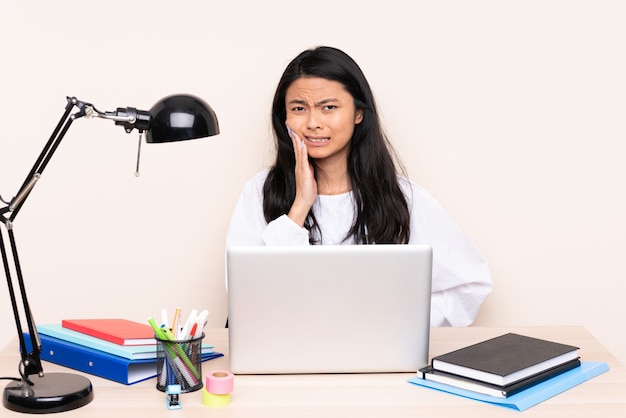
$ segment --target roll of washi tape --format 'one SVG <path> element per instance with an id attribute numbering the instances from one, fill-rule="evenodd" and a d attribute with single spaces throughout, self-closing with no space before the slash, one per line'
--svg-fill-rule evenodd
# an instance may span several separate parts
<path id="1" fill-rule="evenodd" d="M 234 375 L 230 371 L 220 370 L 209 372 L 206 377 L 206 384 L 205 386 L 207 391 L 212 394 L 219 395 L 229 394 L 233 391 Z"/>
<path id="2" fill-rule="evenodd" d="M 213 407 L 220 407 L 227 406 L 230 402 L 230 394 L 214 394 L 207 391 L 205 387 L 202 390 L 203 394 L 202 401 L 204 406 Z"/>

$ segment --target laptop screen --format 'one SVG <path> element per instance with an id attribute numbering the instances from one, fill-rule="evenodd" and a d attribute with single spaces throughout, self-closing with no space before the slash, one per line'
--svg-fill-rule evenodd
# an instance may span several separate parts
<path id="1" fill-rule="evenodd" d="M 343 246 L 276 246 L 232 247 L 227 250 L 227 266 L 229 317 L 229 350 L 231 371 L 241 374 L 401 372 L 414 372 L 428 364 L 428 350 L 430 326 L 430 300 L 432 268 L 432 251 L 430 247 L 419 245 L 347 245 Z"/>

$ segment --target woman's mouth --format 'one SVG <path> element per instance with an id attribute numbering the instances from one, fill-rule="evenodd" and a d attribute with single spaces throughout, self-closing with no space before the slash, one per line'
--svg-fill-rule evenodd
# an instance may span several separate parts
<path id="1" fill-rule="evenodd" d="M 306 137 L 307 139 L 307 141 L 314 143 L 322 143 L 330 141 L 330 139 L 329 137 L 317 138 L 310 137 Z"/>

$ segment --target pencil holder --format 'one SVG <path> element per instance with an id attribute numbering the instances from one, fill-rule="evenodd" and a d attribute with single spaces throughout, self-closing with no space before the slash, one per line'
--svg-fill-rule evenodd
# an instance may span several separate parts
<path id="1" fill-rule="evenodd" d="M 201 336 L 186 340 L 168 340 L 160 339 L 155 336 L 157 343 L 157 381 L 156 388 L 161 391 L 165 392 L 168 385 L 177 384 L 181 386 L 181 393 L 196 391 L 203 388 L 201 364 L 202 356 L 201 349 L 204 333 Z"/>

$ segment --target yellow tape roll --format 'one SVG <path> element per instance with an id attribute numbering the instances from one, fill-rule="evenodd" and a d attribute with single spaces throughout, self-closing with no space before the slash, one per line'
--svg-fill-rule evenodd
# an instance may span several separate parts
<path id="1" fill-rule="evenodd" d="M 202 401 L 205 406 L 212 407 L 220 407 L 227 406 L 230 402 L 230 394 L 223 394 L 221 395 L 209 393 L 205 388 L 202 389 L 203 395 L 203 399 Z"/>

